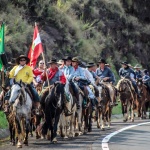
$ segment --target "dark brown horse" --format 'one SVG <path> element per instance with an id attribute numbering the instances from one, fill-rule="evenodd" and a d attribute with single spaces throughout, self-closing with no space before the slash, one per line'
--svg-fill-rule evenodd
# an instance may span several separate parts
<path id="1" fill-rule="evenodd" d="M 141 95 L 142 96 L 140 100 L 141 104 L 140 113 L 141 116 L 139 116 L 143 119 L 146 119 L 146 105 L 149 103 L 150 99 L 150 94 L 148 90 L 146 85 L 143 83 L 142 79 L 137 79 L 137 86 L 139 91 Z"/>

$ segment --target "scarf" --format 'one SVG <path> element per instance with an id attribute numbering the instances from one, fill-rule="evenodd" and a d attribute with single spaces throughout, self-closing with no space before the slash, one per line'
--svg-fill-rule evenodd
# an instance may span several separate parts
<path id="1" fill-rule="evenodd" d="M 27 65 L 22 66 L 20 65 L 15 69 L 14 78 L 18 73 L 18 72 L 26 66 Z"/>
<path id="2" fill-rule="evenodd" d="M 53 69 L 51 68 L 50 67 L 48 77 L 50 80 L 54 77 L 58 70 L 58 68 Z"/>

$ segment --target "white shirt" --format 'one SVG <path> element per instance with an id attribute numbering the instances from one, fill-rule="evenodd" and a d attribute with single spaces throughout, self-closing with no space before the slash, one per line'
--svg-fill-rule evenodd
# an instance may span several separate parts
<path id="1" fill-rule="evenodd" d="M 86 79 L 90 80 L 92 84 L 95 84 L 95 81 L 92 75 L 88 70 L 88 69 L 83 68 L 84 72 L 84 77 L 85 75 Z"/>

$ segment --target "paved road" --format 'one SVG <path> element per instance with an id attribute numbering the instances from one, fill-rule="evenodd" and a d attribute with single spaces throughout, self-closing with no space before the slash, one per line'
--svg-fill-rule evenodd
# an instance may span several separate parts
<path id="1" fill-rule="evenodd" d="M 107 129 L 104 131 L 99 130 L 101 129 L 97 129 L 95 123 L 93 126 L 93 130 L 92 132 L 85 135 L 82 135 L 78 137 L 75 137 L 72 139 L 63 140 L 62 138 L 58 138 L 58 143 L 56 144 L 50 144 L 50 142 L 45 140 L 35 140 L 35 137 L 31 138 L 30 138 L 28 147 L 23 146 L 22 150 L 35 150 L 39 149 L 46 150 L 105 150 L 103 149 L 102 148 L 102 141 L 106 136 L 111 134 L 118 130 L 131 125 L 150 121 L 150 120 L 135 120 L 135 123 L 124 123 L 120 120 L 116 120 L 112 122 L 112 126 L 111 129 Z M 150 124 L 146 124 L 148 125 L 144 125 L 132 128 L 121 132 L 111 137 L 109 141 L 108 146 L 110 148 L 106 148 L 106 150 L 135 150 L 133 149 L 140 150 L 149 150 L 150 144 Z M 0 145 L 0 150 L 13 150 L 18 149 L 14 146 L 10 146 L 8 141 L 1 146 Z"/>

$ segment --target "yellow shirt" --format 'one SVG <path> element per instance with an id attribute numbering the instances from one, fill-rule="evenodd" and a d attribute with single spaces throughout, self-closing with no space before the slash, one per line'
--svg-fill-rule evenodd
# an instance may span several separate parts
<path id="1" fill-rule="evenodd" d="M 18 66 L 16 66 L 11 70 L 9 74 L 9 78 L 15 78 L 15 79 L 18 83 L 21 79 L 22 81 L 23 82 L 29 84 L 33 81 L 33 73 L 31 67 L 30 67 L 26 65 L 25 67 L 20 70 L 16 76 L 14 76 L 15 72 L 15 71 Z"/>

